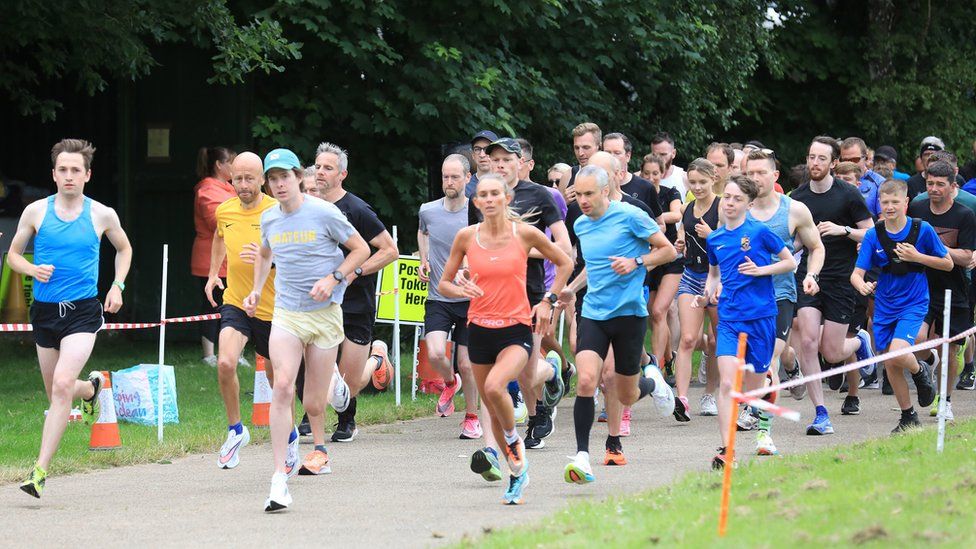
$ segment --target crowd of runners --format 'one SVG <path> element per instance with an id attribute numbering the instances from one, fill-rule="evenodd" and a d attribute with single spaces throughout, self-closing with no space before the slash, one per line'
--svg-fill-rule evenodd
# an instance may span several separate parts
<path id="1" fill-rule="evenodd" d="M 472 472 L 491 482 L 507 479 L 503 502 L 520 504 L 529 483 L 528 450 L 541 450 L 556 427 L 557 406 L 576 377 L 572 421 L 578 450 L 562 470 L 566 483 L 594 482 L 589 436 L 596 420 L 608 424 L 603 465 L 627 465 L 622 439 L 631 434 L 631 407 L 646 397 L 654 413 L 684 423 L 698 416 L 717 416 L 719 450 L 709 457 L 714 468 L 726 467 L 727 425 L 754 432 L 758 455 L 777 455 L 768 412 L 747 405 L 730 415 L 740 333 L 747 337 L 743 391 L 807 376 L 942 335 L 944 292 L 951 289 L 949 335 L 972 328 L 975 292 L 970 272 L 976 265 L 976 197 L 966 191 L 955 157 L 936 136 L 920 143 L 918 175 L 895 172 L 896 152 L 890 146 L 871 151 L 861 138 L 813 137 L 803 166 L 782 168 L 775 152 L 759 142 L 711 144 L 684 169 L 675 165 L 675 142 L 665 133 L 656 134 L 634 173 L 629 172 L 634 148 L 629 137 L 583 122 L 571 132 L 575 164 L 554 164 L 536 184 L 531 143 L 482 130 L 471 139 L 470 153 L 447 155 L 440 167 L 443 197 L 419 207 L 420 278 L 428 283 L 424 335 L 431 367 L 446 381 L 434 412 L 451 417 L 458 392 L 465 400 L 459 438 L 484 440 L 469 462 Z M 272 512 L 291 506 L 288 478 L 332 472 L 325 436 L 327 407 L 338 414 L 331 442 L 356 440 L 356 398 L 369 383 L 383 390 L 394 375 L 385 343 L 374 338 L 376 274 L 401 252 L 371 206 L 344 188 L 350 157 L 340 146 L 322 142 L 307 168 L 290 149 L 213 156 L 205 172 L 228 174 L 235 196 L 216 206 L 204 296 L 220 313 L 215 363 L 229 428 L 216 460 L 221 469 L 235 469 L 251 436 L 241 421 L 237 368 L 249 340 L 270 362 L 270 421 L 274 471 L 264 509 Z M 10 248 L 10 268 L 35 278 L 31 316 L 41 370 L 50 401 L 37 462 L 20 489 L 39 498 L 75 397 L 89 423 L 96 417 L 101 374 L 78 381 L 103 322 L 102 312 L 120 309 L 132 251 L 115 211 L 84 196 L 95 149 L 87 142 L 66 138 L 51 150 L 57 193 L 26 208 Z M 839 414 L 858 415 L 860 390 L 877 389 L 895 396 L 900 412 L 894 433 L 921 425 L 909 391 L 910 376 L 919 406 L 936 414 L 937 370 L 949 368 L 945 416 L 952 420 L 951 389 L 976 390 L 971 339 L 940 356 L 934 351 L 907 354 L 858 370 L 796 385 L 789 392 L 798 401 L 808 395 L 815 414 L 805 433 L 814 436 L 834 433 L 823 391 L 847 392 Z M 97 296 L 99 241 L 104 235 L 116 249 L 114 282 L 103 302 Z M 688 396 L 697 356 L 697 377 L 706 390 L 694 410 Z M 554 334 L 561 317 L 568 329 L 569 354 Z M 300 457 L 299 438 L 311 435 L 314 449 Z M 22 254 L 34 237 L 34 262 Z M 297 419 L 295 399 L 300 399 L 306 416 Z"/>

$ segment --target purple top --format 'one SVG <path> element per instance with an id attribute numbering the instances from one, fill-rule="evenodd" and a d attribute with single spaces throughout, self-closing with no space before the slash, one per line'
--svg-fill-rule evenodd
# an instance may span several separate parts
<path id="1" fill-rule="evenodd" d="M 562 194 L 556 188 L 546 186 L 547 190 L 549 190 L 552 195 L 557 207 L 561 214 L 562 219 L 565 220 L 568 208 L 565 200 Z M 554 280 L 555 274 L 555 266 L 548 260 L 544 260 L 545 278 L 545 286 L 547 290 L 550 288 Z M 545 234 L 551 238 L 551 231 L 546 228 Z"/>

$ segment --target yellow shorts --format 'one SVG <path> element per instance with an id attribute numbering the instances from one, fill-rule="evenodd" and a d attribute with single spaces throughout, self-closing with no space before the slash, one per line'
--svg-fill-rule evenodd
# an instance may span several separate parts
<path id="1" fill-rule="evenodd" d="M 312 344 L 322 349 L 330 349 L 339 345 L 344 340 L 343 319 L 340 305 L 333 303 L 324 308 L 313 311 L 305 312 L 291 311 L 276 307 L 273 314 L 272 327 L 277 327 L 295 336 L 305 345 Z"/>

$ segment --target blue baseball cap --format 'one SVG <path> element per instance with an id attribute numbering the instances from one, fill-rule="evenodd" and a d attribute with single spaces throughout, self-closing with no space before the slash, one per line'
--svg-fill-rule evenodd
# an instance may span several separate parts
<path id="1" fill-rule="evenodd" d="M 493 132 L 489 130 L 481 130 L 472 137 L 471 141 L 472 145 L 476 141 L 480 139 L 485 139 L 490 143 L 494 142 L 498 140 L 498 136 Z"/>
<path id="2" fill-rule="evenodd" d="M 279 148 L 271 151 L 267 154 L 264 160 L 264 172 L 265 174 L 272 169 L 278 168 L 287 170 L 295 168 L 301 169 L 302 166 L 296 154 L 287 149 Z"/>

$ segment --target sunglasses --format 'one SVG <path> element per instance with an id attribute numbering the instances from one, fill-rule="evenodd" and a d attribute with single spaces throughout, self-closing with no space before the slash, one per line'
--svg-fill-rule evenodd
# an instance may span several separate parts
<path id="1" fill-rule="evenodd" d="M 559 179 L 550 179 L 548 181 L 550 185 L 550 186 L 557 187 L 561 182 L 561 180 Z"/>

